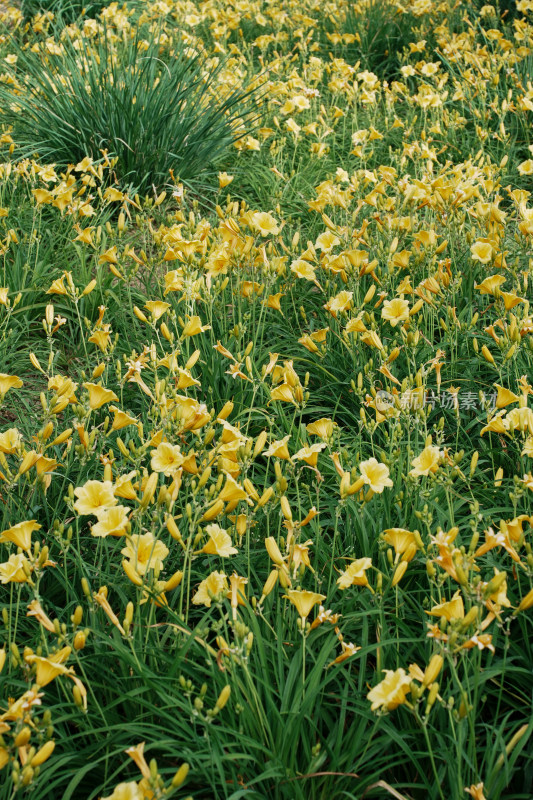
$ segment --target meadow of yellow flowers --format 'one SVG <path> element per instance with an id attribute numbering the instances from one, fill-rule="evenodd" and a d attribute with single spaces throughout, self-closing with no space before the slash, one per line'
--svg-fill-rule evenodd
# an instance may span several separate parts
<path id="1" fill-rule="evenodd" d="M 533 2 L 429 0 L 150 0 L 88 4 L 29 0 L 0 12 L 0 800 L 149 800 L 153 798 L 327 800 L 530 800 L 533 795 L 533 551 L 533 249 Z"/>

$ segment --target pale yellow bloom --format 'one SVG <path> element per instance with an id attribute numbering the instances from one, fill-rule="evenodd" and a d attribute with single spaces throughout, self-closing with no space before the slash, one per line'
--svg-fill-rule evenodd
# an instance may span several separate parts
<path id="1" fill-rule="evenodd" d="M 313 592 L 302 590 L 295 590 L 289 589 L 287 595 L 285 596 L 296 608 L 302 620 L 306 619 L 314 606 L 315 605 L 320 603 L 325 599 L 325 595 Z"/>
<path id="2" fill-rule="evenodd" d="M 269 212 L 255 212 L 252 217 L 252 223 L 255 229 L 264 237 L 271 235 L 275 235 L 279 233 L 280 229 L 278 224 L 274 217 Z"/>
<path id="3" fill-rule="evenodd" d="M 210 329 L 212 327 L 209 325 L 202 325 L 201 320 L 199 316 L 191 316 L 188 321 L 183 328 L 182 335 L 184 338 L 196 335 Z"/>
<path id="4" fill-rule="evenodd" d="M 43 527 L 34 520 L 21 522 L 5 530 L 0 533 L 0 542 L 11 542 L 22 549 L 27 551 L 31 550 L 31 533 Z"/>
<path id="5" fill-rule="evenodd" d="M 137 419 L 123 411 L 119 408 L 115 406 L 110 406 L 109 410 L 115 414 L 114 419 L 112 425 L 112 430 L 119 430 L 123 428 L 133 424 L 137 424 Z"/>
<path id="6" fill-rule="evenodd" d="M 282 440 L 272 442 L 270 446 L 263 454 L 267 457 L 273 457 L 278 458 L 284 460 L 288 460 L 290 456 L 287 444 L 290 438 L 290 435 L 286 435 Z"/>
<path id="7" fill-rule="evenodd" d="M 137 783 L 132 781 L 133 782 L 122 782 L 116 786 L 112 794 L 106 797 L 102 797 L 101 800 L 144 800 L 146 797 L 145 793 Z"/>
<path id="8" fill-rule="evenodd" d="M 4 373 L 0 373 L 0 399 L 3 399 L 4 395 L 12 388 L 21 388 L 23 385 L 23 381 L 17 376 L 9 375 Z"/>
<path id="9" fill-rule="evenodd" d="M 121 536 L 126 532 L 126 528 L 128 521 L 128 516 L 130 509 L 121 505 L 117 505 L 109 508 L 97 510 L 96 514 L 99 521 L 91 527 L 91 534 L 96 537 L 117 536 Z"/>
<path id="10" fill-rule="evenodd" d="M 105 404 L 119 399 L 115 393 L 98 384 L 87 382 L 82 384 L 84 388 L 86 388 L 89 394 L 89 407 L 94 410 L 99 408 Z"/>
<path id="11" fill-rule="evenodd" d="M 226 576 L 223 572 L 214 571 L 203 580 L 199 585 L 197 590 L 192 599 L 193 604 L 200 605 L 204 605 L 210 608 L 213 599 L 225 596 L 228 590 L 228 585 Z"/>
<path id="12" fill-rule="evenodd" d="M 471 246 L 471 256 L 473 260 L 476 260 L 483 264 L 487 264 L 492 260 L 493 254 L 493 246 L 489 242 L 477 241 Z"/>
<path id="13" fill-rule="evenodd" d="M 411 677 L 405 673 L 405 669 L 401 668 L 395 671 L 389 670 L 384 670 L 385 678 L 368 693 L 367 697 L 371 702 L 371 709 L 374 711 L 380 709 L 387 711 L 393 710 L 406 701 L 406 698 L 410 691 Z"/>
<path id="14" fill-rule="evenodd" d="M 6 454 L 11 454 L 16 452 L 22 440 L 22 436 L 16 428 L 10 428 L 2 433 L 0 436 L 0 452 Z"/>
<path id="15" fill-rule="evenodd" d="M 73 670 L 64 666 L 64 662 L 69 658 L 71 651 L 71 646 L 66 646 L 47 658 L 38 656 L 34 654 L 27 655 L 25 659 L 27 663 L 35 664 L 37 668 L 36 676 L 35 680 L 39 687 L 43 687 L 60 675 L 73 675 Z"/>
<path id="16" fill-rule="evenodd" d="M 443 617 L 448 621 L 455 619 L 463 619 L 465 615 L 463 600 L 459 589 L 457 590 L 451 600 L 434 606 L 428 613 L 430 615 L 439 617 Z"/>
<path id="17" fill-rule="evenodd" d="M 431 473 L 435 473 L 439 469 L 439 464 L 442 458 L 442 453 L 437 446 L 429 445 L 423 450 L 421 454 L 413 459 L 412 464 L 413 468 L 411 469 L 409 474 L 416 477 L 419 476 L 427 476 Z"/>
<path id="18" fill-rule="evenodd" d="M 153 471 L 162 473 L 167 477 L 171 475 L 184 464 L 185 458 L 182 453 L 179 445 L 172 445 L 167 442 L 162 442 L 156 449 L 152 451 L 151 466 Z"/>
<path id="19" fill-rule="evenodd" d="M 30 565 L 24 554 L 20 553 L 21 554 L 13 554 L 9 557 L 8 561 L 0 564 L 0 583 L 4 584 L 12 582 L 17 583 L 23 583 L 28 581 L 28 576 L 25 570 L 25 566 L 29 572 Z"/>
<path id="20" fill-rule="evenodd" d="M 145 575 L 147 571 L 151 569 L 158 571 L 162 569 L 164 560 L 170 551 L 163 542 L 156 539 L 150 531 L 144 534 L 133 534 L 128 540 L 126 545 L 120 552 L 129 560 L 131 565 L 140 576 Z"/>
<path id="21" fill-rule="evenodd" d="M 337 580 L 337 584 L 340 589 L 343 590 L 353 585 L 360 586 L 368 586 L 368 579 L 366 575 L 366 571 L 371 568 L 372 564 L 371 558 L 365 557 L 352 561 L 349 565 L 341 574 Z"/>
<path id="22" fill-rule="evenodd" d="M 373 457 L 368 460 L 360 463 L 359 468 L 364 484 L 369 486 L 372 491 L 376 493 L 382 493 L 385 487 L 392 488 L 393 482 L 389 476 L 389 469 L 386 465 L 379 462 Z"/>
<path id="23" fill-rule="evenodd" d="M 149 312 L 152 318 L 152 322 L 156 322 L 170 307 L 169 303 L 161 301 L 147 301 L 144 306 Z"/>
<path id="24" fill-rule="evenodd" d="M 238 552 L 237 548 L 233 547 L 231 538 L 225 529 L 221 528 L 218 524 L 213 523 L 205 527 L 209 537 L 209 539 L 202 549 L 203 553 L 218 555 L 224 557 L 228 557 Z"/>
<path id="25" fill-rule="evenodd" d="M 89 480 L 81 487 L 74 488 L 74 494 L 78 498 L 74 504 L 74 507 L 78 514 L 85 515 L 94 514 L 117 504 L 111 481 L 105 481 Z"/>
<path id="26" fill-rule="evenodd" d="M 409 318 L 409 302 L 402 298 L 395 298 L 390 301 L 384 301 L 381 315 L 385 320 L 389 321 L 392 327 L 394 327 Z"/>
<path id="27" fill-rule="evenodd" d="M 306 427 L 307 432 L 312 435 L 316 435 L 326 441 L 332 437 L 334 430 L 338 425 L 328 418 L 323 418 L 312 423 L 309 423 Z"/>

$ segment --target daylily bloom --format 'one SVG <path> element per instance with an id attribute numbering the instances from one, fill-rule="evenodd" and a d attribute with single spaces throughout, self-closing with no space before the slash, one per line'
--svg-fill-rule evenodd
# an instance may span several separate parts
<path id="1" fill-rule="evenodd" d="M 4 373 L 0 373 L 0 400 L 3 400 L 3 398 L 8 391 L 13 388 L 21 388 L 23 385 L 23 381 L 17 376 L 9 375 Z"/>
<path id="2" fill-rule="evenodd" d="M 401 668 L 395 671 L 389 670 L 384 670 L 385 674 L 385 678 L 368 693 L 367 697 L 371 702 L 371 709 L 374 711 L 378 709 L 389 711 L 393 710 L 406 701 L 406 698 L 410 691 L 411 677 L 406 674 L 404 669 Z"/>
<path id="3" fill-rule="evenodd" d="M 96 514 L 98 518 L 98 522 L 92 526 L 90 531 L 93 536 L 97 537 L 116 536 L 120 536 L 124 535 L 128 521 L 128 516 L 130 509 L 121 505 L 117 505 L 109 508 L 98 510 Z"/>
<path id="4" fill-rule="evenodd" d="M 130 425 L 138 423 L 138 420 L 115 406 L 110 406 L 109 410 L 114 413 L 114 417 L 113 422 L 111 428 L 113 430 L 119 430 Z"/>
<path id="5" fill-rule="evenodd" d="M 0 533 L 0 542 L 11 542 L 22 549 L 27 551 L 31 550 L 31 533 L 43 527 L 34 520 L 31 520 L 18 523 L 10 528 L 5 530 Z"/>
<path id="6" fill-rule="evenodd" d="M 385 487 L 393 487 L 393 482 L 389 476 L 389 469 L 386 465 L 379 462 L 373 457 L 368 460 L 360 463 L 359 468 L 361 474 L 361 478 L 364 484 L 369 486 L 374 493 L 382 493 Z"/>
<path id="7" fill-rule="evenodd" d="M 388 301 L 384 301 L 381 314 L 384 319 L 390 322 L 391 326 L 394 327 L 409 318 L 409 302 L 401 297 Z"/>
<path id="8" fill-rule="evenodd" d="M 353 560 L 349 565 L 341 574 L 337 580 L 337 584 L 342 591 L 352 585 L 363 586 L 368 586 L 368 579 L 365 572 L 372 567 L 372 560 L 368 557 Z"/>
<path id="9" fill-rule="evenodd" d="M 8 561 L 0 564 L 0 583 L 4 584 L 12 582 L 15 583 L 24 583 L 30 580 L 28 576 L 31 566 L 24 554 L 13 554 L 9 557 Z"/>
<path id="10" fill-rule="evenodd" d="M 429 445 L 424 449 L 420 455 L 414 458 L 412 462 L 413 468 L 411 469 L 409 474 L 416 477 L 421 476 L 427 476 L 431 473 L 435 473 L 439 469 L 439 464 L 442 458 L 442 453 L 437 446 Z"/>
<path id="11" fill-rule="evenodd" d="M 9 454 L 15 453 L 19 446 L 22 440 L 22 436 L 16 428 L 9 428 L 0 435 L 0 453 Z"/>
<path id="12" fill-rule="evenodd" d="M 433 616 L 442 617 L 449 621 L 456 619 L 463 619 L 465 615 L 463 600 L 459 589 L 457 590 L 450 601 L 435 605 L 430 611 L 426 611 L 426 613 Z"/>
<path id="13" fill-rule="evenodd" d="M 84 388 L 86 388 L 89 394 L 89 405 L 92 410 L 95 410 L 112 401 L 118 401 L 119 399 L 117 395 L 111 390 L 109 390 L 98 384 L 87 382 L 82 384 Z"/>
<path id="14" fill-rule="evenodd" d="M 74 494 L 78 498 L 74 504 L 74 507 L 78 514 L 85 515 L 94 514 L 117 504 L 111 481 L 105 481 L 89 480 L 81 487 L 74 488 Z"/>
<path id="15" fill-rule="evenodd" d="M 36 664 L 37 670 L 35 680 L 39 687 L 43 687 L 60 675 L 73 675 L 73 669 L 65 667 L 64 663 L 70 655 L 71 651 L 71 646 L 66 646 L 47 658 L 32 654 L 25 656 L 26 663 Z"/>
<path id="16" fill-rule="evenodd" d="M 314 606 L 315 605 L 321 603 L 327 596 L 318 593 L 302 590 L 295 590 L 289 589 L 287 595 L 284 596 L 295 606 L 302 620 L 305 621 Z"/>
<path id="17" fill-rule="evenodd" d="M 149 570 L 154 570 L 158 571 L 162 569 L 164 560 L 169 552 L 167 547 L 161 540 L 156 540 L 151 531 L 144 534 L 134 534 L 128 538 L 128 542 L 121 552 L 128 560 L 137 573 L 142 576 Z"/>
<path id="18" fill-rule="evenodd" d="M 221 528 L 218 524 L 213 523 L 205 527 L 210 539 L 201 550 L 205 553 L 218 555 L 224 557 L 228 557 L 238 552 L 237 548 L 233 547 L 231 538 L 225 529 Z"/>
<path id="19" fill-rule="evenodd" d="M 214 571 L 200 583 L 196 592 L 191 599 L 194 605 L 204 605 L 209 608 L 214 598 L 222 598 L 227 592 L 228 588 L 227 577 L 223 572 Z"/>
<path id="20" fill-rule="evenodd" d="M 477 241 L 471 246 L 471 256 L 473 260 L 477 260 L 483 264 L 487 264 L 491 261 L 493 254 L 493 246 L 489 242 Z"/>
<path id="21" fill-rule="evenodd" d="M 171 475 L 184 464 L 185 458 L 182 453 L 179 445 L 172 445 L 166 441 L 158 445 L 157 449 L 152 451 L 151 466 L 153 471 L 162 473 L 167 477 Z"/>
<path id="22" fill-rule="evenodd" d="M 274 217 L 268 212 L 255 212 L 252 217 L 252 223 L 255 229 L 264 237 L 271 235 L 276 235 L 279 233 L 280 229 L 278 224 Z"/>

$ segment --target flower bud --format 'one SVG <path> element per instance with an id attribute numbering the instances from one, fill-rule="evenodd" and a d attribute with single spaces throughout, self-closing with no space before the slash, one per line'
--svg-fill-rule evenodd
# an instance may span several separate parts
<path id="1" fill-rule="evenodd" d="M 228 702 L 231 692 L 231 687 L 227 684 L 222 690 L 217 700 L 214 708 L 218 711 L 222 710 Z"/>
<path id="2" fill-rule="evenodd" d="M 171 782 L 171 786 L 174 788 L 179 788 L 185 781 L 188 775 L 190 769 L 189 764 L 185 762 L 181 766 L 174 776 Z"/>
<path id="3" fill-rule="evenodd" d="M 423 685 L 426 687 L 434 683 L 439 674 L 442 668 L 444 661 L 443 657 L 439 654 L 434 654 L 429 663 L 425 671 L 424 676 Z"/>
<path id="4" fill-rule="evenodd" d="M 277 569 L 273 569 L 270 573 L 264 585 L 261 596 L 260 603 L 271 593 L 275 586 L 278 580 L 279 573 Z"/>
<path id="5" fill-rule="evenodd" d="M 408 561 L 402 561 L 397 565 L 392 581 L 391 586 L 393 587 L 397 585 L 404 575 L 407 569 L 408 565 Z"/>

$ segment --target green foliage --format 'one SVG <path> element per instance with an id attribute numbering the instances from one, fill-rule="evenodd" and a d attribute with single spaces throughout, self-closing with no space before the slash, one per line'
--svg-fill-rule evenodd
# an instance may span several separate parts
<path id="1" fill-rule="evenodd" d="M 22 79 L 26 90 L 22 95 L 6 84 L 0 85 L 1 121 L 12 126 L 17 140 L 19 158 L 38 154 L 42 160 L 65 166 L 88 157 L 99 159 L 103 151 L 116 160 L 115 171 L 123 186 L 129 185 L 140 192 L 152 187 L 159 189 L 170 180 L 169 171 L 185 180 L 194 179 L 223 154 L 234 141 L 246 133 L 256 115 L 253 90 L 220 86 L 217 81 L 224 61 L 209 62 L 204 55 L 186 48 L 177 36 L 172 47 L 161 48 L 156 31 L 147 40 L 142 36 L 112 45 L 104 35 L 95 46 L 84 42 L 78 50 L 69 39 L 62 39 L 59 52 L 50 57 L 44 45 L 31 50 L 19 48 L 15 85 Z"/>
<path id="2" fill-rule="evenodd" d="M 31 20 L 35 15 L 47 13 L 51 13 L 57 18 L 61 20 L 65 23 L 71 23 L 82 15 L 89 18 L 97 15 L 104 8 L 106 4 L 105 0 L 88 0 L 84 3 L 83 0 L 21 0 L 21 9 L 26 20 Z"/>
<path id="3" fill-rule="evenodd" d="M 390 80 L 398 77 L 403 51 L 411 41 L 416 41 L 416 33 L 414 29 L 414 18 L 412 14 L 399 8 L 392 0 L 373 0 L 362 8 L 356 4 L 349 8 L 344 25 L 344 32 L 354 37 L 355 41 L 348 44 L 347 49 L 348 58 L 352 61 L 360 61 L 360 68 L 374 72 L 382 79 Z"/>

